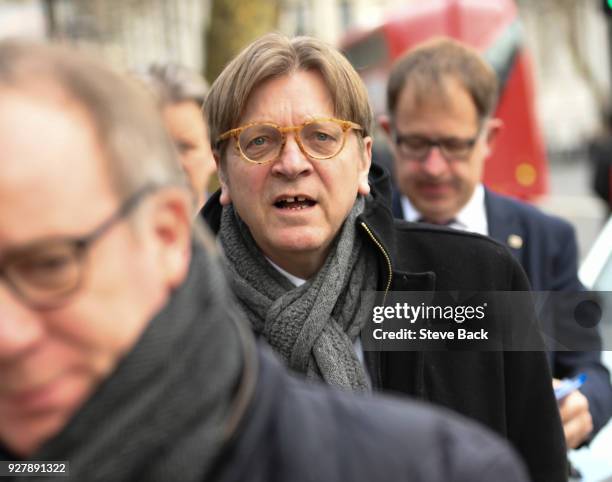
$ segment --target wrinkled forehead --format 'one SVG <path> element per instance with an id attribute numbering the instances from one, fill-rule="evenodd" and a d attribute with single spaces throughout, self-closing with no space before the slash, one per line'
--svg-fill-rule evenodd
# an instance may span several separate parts
<path id="1" fill-rule="evenodd" d="M 256 85 L 250 94 L 242 111 L 239 124 L 255 121 L 271 121 L 283 125 L 296 125 L 316 117 L 332 117 L 336 115 L 335 108 L 331 92 L 321 73 L 315 70 L 297 70 L 290 73 L 269 78 Z"/>
<path id="2" fill-rule="evenodd" d="M 16 243 L 27 240 L 31 237 L 50 236 L 81 230 L 97 221 L 97 213 L 107 213 L 108 205 L 114 201 L 105 162 L 93 129 L 91 121 L 83 110 L 66 98 L 48 98 L 13 89 L 0 88 L 0 165 L 0 248 L 6 239 Z"/>

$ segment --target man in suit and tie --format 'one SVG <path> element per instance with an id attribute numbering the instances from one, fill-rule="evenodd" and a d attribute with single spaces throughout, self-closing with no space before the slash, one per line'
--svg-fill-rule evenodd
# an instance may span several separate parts
<path id="1" fill-rule="evenodd" d="M 577 248 L 574 230 L 565 220 L 545 214 L 525 203 L 490 192 L 481 182 L 485 160 L 492 151 L 495 137 L 502 125 L 499 119 L 492 118 L 497 98 L 497 79 L 493 70 L 476 51 L 450 39 L 437 39 L 420 45 L 396 62 L 391 73 L 387 90 L 388 118 L 381 119 L 381 125 L 389 136 L 394 157 L 397 188 L 393 201 L 394 216 L 411 221 L 422 221 L 475 232 L 492 237 L 507 246 L 521 263 L 527 274 L 534 290 L 577 292 L 584 289 L 577 278 Z M 609 373 L 601 363 L 600 351 L 557 351 L 549 355 L 554 378 L 570 377 L 582 372 L 587 374 L 587 383 L 561 401 L 559 406 L 568 448 L 574 448 L 590 440 L 610 417 L 612 409 L 612 390 Z M 544 331 L 567 336 L 570 330 L 579 331 L 582 327 L 568 326 L 567 320 L 556 320 Z M 596 328 L 583 329 L 579 335 L 592 337 L 589 347 L 600 347 L 601 341 Z"/>

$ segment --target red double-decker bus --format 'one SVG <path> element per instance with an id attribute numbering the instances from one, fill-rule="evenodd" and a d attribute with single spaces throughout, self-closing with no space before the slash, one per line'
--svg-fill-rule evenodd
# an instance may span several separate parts
<path id="1" fill-rule="evenodd" d="M 540 129 L 536 119 L 532 70 L 529 57 L 523 44 L 523 37 L 516 7 L 512 0 L 429 0 L 425 2 L 415 2 L 396 12 L 380 25 L 372 29 L 350 32 L 341 42 L 340 47 L 365 81 L 376 114 L 385 113 L 386 82 L 392 63 L 413 46 L 434 36 L 448 36 L 466 43 L 479 50 L 495 70 L 500 82 L 500 95 L 495 116 L 501 119 L 504 125 L 497 138 L 494 152 L 485 165 L 484 182 L 493 190 L 527 200 L 532 200 L 548 191 L 548 163 Z"/>

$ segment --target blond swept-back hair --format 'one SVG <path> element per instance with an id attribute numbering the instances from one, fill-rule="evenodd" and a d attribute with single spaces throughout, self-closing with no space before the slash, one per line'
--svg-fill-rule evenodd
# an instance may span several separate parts
<path id="1" fill-rule="evenodd" d="M 174 146 L 166 131 L 155 104 L 151 98 L 141 87 L 86 56 L 65 47 L 23 40 L 0 40 L 0 94 L 4 89 L 17 91 L 48 101 L 66 99 L 84 110 L 90 121 L 107 163 L 111 185 L 119 197 L 127 196 L 145 185 L 186 184 Z"/>
<path id="2" fill-rule="evenodd" d="M 497 103 L 498 82 L 497 77 L 493 69 L 476 50 L 450 38 L 438 37 L 418 45 L 396 61 L 392 68 L 387 87 L 387 109 L 393 119 L 395 115 L 400 95 L 404 88 L 409 85 L 413 91 L 417 102 L 425 100 L 444 92 L 444 79 L 451 78 L 457 80 L 469 94 L 476 108 L 478 116 L 481 122 L 493 113 Z"/>
<path id="3" fill-rule="evenodd" d="M 213 84 L 209 92 L 205 105 L 209 125 L 211 142 L 213 149 L 221 150 L 221 146 L 216 142 L 219 135 L 228 130 L 237 127 L 251 94 L 255 88 L 270 79 L 284 76 L 300 70 L 317 72 L 321 74 L 330 93 L 334 106 L 334 116 L 360 124 L 363 129 L 361 133 L 363 137 L 370 135 L 372 122 L 372 112 L 365 87 L 360 77 L 342 54 L 321 40 L 304 36 L 291 38 L 275 33 L 269 33 L 254 41 L 229 63 Z"/>

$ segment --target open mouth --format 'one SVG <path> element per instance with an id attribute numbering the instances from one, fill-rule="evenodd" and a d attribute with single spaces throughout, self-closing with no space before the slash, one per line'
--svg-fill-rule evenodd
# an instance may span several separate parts
<path id="1" fill-rule="evenodd" d="M 274 206 L 280 209 L 299 210 L 308 208 L 314 206 L 317 202 L 305 196 L 296 196 L 294 197 L 285 197 L 281 198 L 274 202 Z"/>

